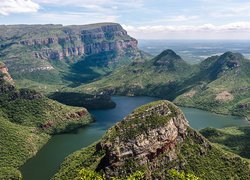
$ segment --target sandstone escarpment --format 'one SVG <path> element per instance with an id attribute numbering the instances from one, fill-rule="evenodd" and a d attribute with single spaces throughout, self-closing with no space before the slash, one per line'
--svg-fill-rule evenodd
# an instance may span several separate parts
<path id="1" fill-rule="evenodd" d="M 68 26 L 56 25 L 14 25 L 0 26 L 0 55 L 2 60 L 8 67 L 14 79 L 26 79 L 34 81 L 45 82 L 61 83 L 61 80 L 84 82 L 89 81 L 99 76 L 103 75 L 102 69 L 107 67 L 112 71 L 117 65 L 130 62 L 146 55 L 137 48 L 138 41 L 128 35 L 121 25 L 114 23 L 99 23 L 97 24 Z M 92 72 L 93 67 L 96 67 L 102 70 L 92 73 Z M 78 78 L 79 71 L 84 74 L 83 79 Z M 42 75 L 37 78 L 36 73 L 37 72 Z M 110 72 L 105 70 L 105 73 Z"/>
<path id="2" fill-rule="evenodd" d="M 119 24 L 111 23 L 105 24 L 99 24 L 80 26 L 58 26 L 56 29 L 59 32 L 55 33 L 49 33 L 44 36 L 40 37 L 35 35 L 33 36 L 27 36 L 28 38 L 21 39 L 17 43 L 21 45 L 32 47 L 39 50 L 34 51 L 34 57 L 42 59 L 55 60 L 61 60 L 65 58 L 72 57 L 77 57 L 85 55 L 91 55 L 110 51 L 114 51 L 120 54 L 124 54 L 126 50 L 134 51 L 130 56 L 137 56 L 136 51 L 138 50 L 137 45 L 138 43 L 136 39 L 130 37 L 127 33 Z M 50 32 L 49 26 L 47 31 Z M 55 31 L 55 29 L 51 30 Z"/>

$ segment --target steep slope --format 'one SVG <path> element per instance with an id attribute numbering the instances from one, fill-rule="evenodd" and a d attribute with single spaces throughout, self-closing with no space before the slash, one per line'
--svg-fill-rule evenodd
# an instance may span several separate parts
<path id="1" fill-rule="evenodd" d="M 49 140 L 49 135 L 38 131 L 35 127 L 31 127 L 19 125 L 11 122 L 7 119 L 3 117 L 1 112 L 0 121 L 0 136 L 1 140 L 0 145 L 0 154 L 1 152 L 0 161 L 0 179 L 4 180 L 11 179 L 20 179 L 21 173 L 16 169 L 20 166 L 28 159 L 35 155 L 40 148 Z"/>
<path id="2" fill-rule="evenodd" d="M 130 95 L 134 96 L 139 95 L 143 95 L 163 97 L 171 100 L 175 98 L 179 94 L 186 88 L 182 86 L 184 81 L 198 71 L 197 67 L 190 65 L 183 60 L 176 53 L 171 50 L 166 50 L 154 58 L 150 60 L 137 60 L 126 66 L 118 69 L 110 75 L 104 78 L 99 81 L 78 87 L 79 90 L 83 89 L 87 92 L 95 92 L 93 93 L 103 92 L 109 94 L 115 94 Z"/>
<path id="3" fill-rule="evenodd" d="M 20 81 L 20 86 L 28 80 L 46 84 L 62 84 L 68 81 L 76 83 L 87 82 L 111 71 L 112 67 L 142 56 L 142 54 L 137 47 L 137 40 L 129 36 L 125 30 L 118 24 L 114 23 L 101 23 L 96 24 L 73 26 L 51 25 L 0 25 L 0 51 L 1 59 L 8 67 L 15 80 L 27 80 L 25 81 Z"/>
<path id="4" fill-rule="evenodd" d="M 5 65 L 1 63 L 0 68 L 0 125 L 1 123 L 0 132 L 0 175 L 0 179 L 18 179 L 21 173 L 16 169 L 20 166 L 28 159 L 35 155 L 40 148 L 47 142 L 51 135 L 58 133 L 66 132 L 94 121 L 86 109 L 66 106 L 51 100 L 45 97 L 41 94 L 27 89 L 17 89 Z"/>
<path id="5" fill-rule="evenodd" d="M 212 142 L 218 145 L 224 149 L 230 151 L 239 155 L 245 158 L 246 158 L 250 159 L 250 140 L 249 142 L 250 134 L 250 126 L 245 126 L 247 127 L 231 127 L 220 129 L 210 128 L 206 128 L 200 131 L 201 134 Z"/>
<path id="6" fill-rule="evenodd" d="M 214 146 L 200 134 L 188 126 L 188 123 L 180 109 L 168 101 L 157 101 L 138 108 L 131 114 L 126 117 L 120 122 L 109 129 L 100 141 L 88 147 L 74 153 L 65 159 L 58 173 L 54 176 L 53 180 L 60 179 L 72 179 L 84 177 L 91 175 L 97 176 L 101 179 L 109 179 L 113 177 L 121 179 L 130 175 L 138 174 L 146 179 L 171 179 L 171 171 L 175 170 L 180 171 L 184 170 L 186 174 L 192 174 L 203 179 L 250 179 L 250 173 L 249 164 L 237 156 L 223 151 Z"/>
<path id="7" fill-rule="evenodd" d="M 232 114 L 237 115 L 244 116 L 249 119 L 250 115 L 249 107 L 250 101 L 249 102 L 250 92 L 250 74 L 249 70 L 250 66 L 250 61 L 246 59 L 239 53 L 226 52 L 222 55 L 209 58 L 200 64 L 200 72 L 195 76 L 197 79 L 197 86 L 193 87 L 190 91 L 178 97 L 175 101 L 178 104 L 186 106 L 190 106 L 202 108 L 207 110 L 214 111 L 219 113 Z"/>

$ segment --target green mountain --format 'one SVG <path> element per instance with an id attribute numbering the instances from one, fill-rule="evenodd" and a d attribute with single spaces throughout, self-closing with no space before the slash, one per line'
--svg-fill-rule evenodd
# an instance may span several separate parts
<path id="1" fill-rule="evenodd" d="M 179 175 L 193 179 L 218 179 L 222 180 L 233 179 L 250 179 L 250 174 L 249 163 L 238 156 L 220 149 L 212 144 L 199 133 L 189 127 L 188 122 L 179 108 L 173 104 L 167 101 L 156 101 L 140 107 L 136 109 L 129 115 L 109 129 L 103 137 L 99 141 L 88 147 L 80 150 L 67 157 L 61 166 L 60 170 L 53 178 L 54 180 L 90 178 L 95 179 L 112 179 L 113 177 L 119 179 L 176 179 Z"/>
<path id="2" fill-rule="evenodd" d="M 19 179 L 20 173 L 17 169 L 20 166 L 25 163 L 25 161 L 35 155 L 40 148 L 47 142 L 51 135 L 68 131 L 87 124 L 94 121 L 86 109 L 67 106 L 47 98 L 40 93 L 27 89 L 17 89 L 13 80 L 9 74 L 6 66 L 1 63 L 0 66 L 0 125 L 1 123 L 0 132 L 0 175 L 0 179 Z"/>
<path id="3" fill-rule="evenodd" d="M 140 58 L 146 54 L 142 52 L 137 48 L 137 40 L 129 36 L 125 30 L 119 24 L 113 23 L 100 23 L 96 24 L 73 26 L 51 25 L 0 25 L 0 61 L 4 62 L 9 68 L 11 74 L 17 82 L 19 86 L 24 87 L 28 85 L 41 91 L 54 91 L 66 85 L 76 86 L 81 83 L 86 83 L 102 76 L 112 71 L 112 69 L 118 65 L 129 62 L 133 59 Z"/>
<path id="4" fill-rule="evenodd" d="M 141 95 L 161 97 L 174 101 L 178 105 L 194 107 L 225 114 L 233 114 L 250 118 L 250 103 L 249 99 L 250 95 L 250 76 L 249 71 L 250 65 L 250 61 L 240 54 L 238 53 L 227 52 L 220 56 L 215 56 L 208 58 L 199 64 L 197 65 L 191 65 L 187 63 L 171 50 L 164 50 L 161 54 L 150 60 L 138 60 L 126 66 L 121 67 L 102 79 L 92 83 L 78 87 L 77 90 L 96 94 L 99 93 L 110 94 L 129 95 L 136 96 Z"/>
<path id="5" fill-rule="evenodd" d="M 206 110 L 213 111 L 218 113 L 229 114 L 244 116 L 248 119 L 250 118 L 250 76 L 249 70 L 250 66 L 250 61 L 238 53 L 227 52 L 222 55 L 209 58 L 204 61 L 200 64 L 200 72 L 196 76 L 197 80 L 199 77 L 198 83 L 189 91 L 178 97 L 175 100 L 176 103 L 182 105 L 202 108 Z"/>
<path id="6" fill-rule="evenodd" d="M 142 95 L 162 97 L 172 100 L 186 88 L 182 86 L 186 79 L 191 76 L 198 71 L 197 67 L 189 65 L 188 63 L 181 59 L 181 57 L 171 50 L 166 50 L 154 58 L 150 60 L 143 60 L 143 59 L 135 61 L 128 65 L 117 69 L 114 72 L 98 81 L 82 86 L 75 88 L 78 90 L 84 89 L 85 92 L 94 93 L 102 92 L 109 94 L 113 94 L 137 96 Z"/>

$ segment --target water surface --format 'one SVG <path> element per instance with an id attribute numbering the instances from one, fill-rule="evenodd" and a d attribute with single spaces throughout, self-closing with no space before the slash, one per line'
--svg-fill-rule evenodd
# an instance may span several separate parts
<path id="1" fill-rule="evenodd" d="M 95 110 L 89 111 L 95 116 L 96 122 L 89 125 L 74 132 L 66 134 L 57 135 L 52 137 L 46 145 L 38 152 L 36 156 L 28 160 L 26 164 L 20 168 L 23 175 L 23 180 L 48 180 L 55 174 L 64 158 L 73 152 L 89 145 L 98 140 L 104 134 L 107 129 L 127 115 L 132 112 L 132 110 L 141 105 L 157 100 L 156 98 L 146 97 L 113 97 L 112 99 L 116 102 L 117 106 L 113 109 L 103 110 Z M 219 128 L 236 125 L 245 125 L 250 123 L 243 119 L 238 117 L 220 115 L 196 109 L 192 108 L 181 108 L 185 114 L 191 126 L 196 129 L 199 129 L 207 127 L 212 127 Z"/>

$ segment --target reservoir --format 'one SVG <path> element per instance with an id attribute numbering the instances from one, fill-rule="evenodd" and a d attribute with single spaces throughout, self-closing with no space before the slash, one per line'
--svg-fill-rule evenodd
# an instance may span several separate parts
<path id="1" fill-rule="evenodd" d="M 155 98 L 149 97 L 130 97 L 116 96 L 111 99 L 116 103 L 116 107 L 114 109 L 98 110 L 91 110 L 90 113 L 95 117 L 96 121 L 82 128 L 70 133 L 53 136 L 45 146 L 38 152 L 36 156 L 27 161 L 20 169 L 22 173 L 24 180 L 49 180 L 57 171 L 64 158 L 75 151 L 76 151 L 91 144 L 101 138 L 101 137 L 106 131 L 109 128 L 117 122 L 123 119 L 127 115 L 133 111 L 137 107 L 142 105 L 159 99 Z M 185 108 L 181 107 L 191 127 L 198 130 L 203 128 L 210 127 L 220 128 L 232 126 L 239 126 L 250 125 L 250 123 L 242 118 L 226 115 L 220 115 L 205 111 L 192 108 Z"/>

